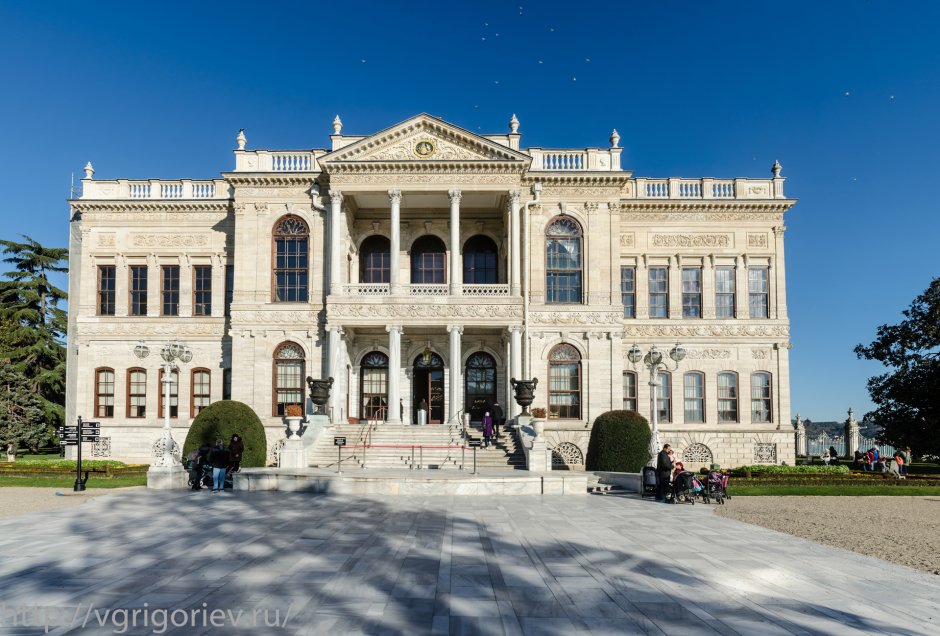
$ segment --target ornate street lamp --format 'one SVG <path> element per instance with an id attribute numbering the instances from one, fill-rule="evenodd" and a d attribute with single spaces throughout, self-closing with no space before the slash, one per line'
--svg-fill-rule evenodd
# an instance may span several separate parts
<path id="1" fill-rule="evenodd" d="M 676 370 L 681 362 L 686 356 L 686 350 L 678 343 L 668 352 L 669 358 L 673 360 L 675 366 L 671 369 L 663 359 L 663 354 L 654 344 L 645 355 L 635 343 L 628 352 L 628 357 L 634 369 L 637 369 L 640 362 L 649 370 L 650 376 L 649 384 L 651 389 L 651 426 L 650 453 L 651 457 L 649 465 L 655 466 L 656 458 L 660 450 L 660 446 L 658 426 L 658 376 L 660 369 L 666 370 Z"/>
<path id="2" fill-rule="evenodd" d="M 170 388 L 172 381 L 172 372 L 179 369 L 173 361 L 178 360 L 185 364 L 192 360 L 193 354 L 189 347 L 177 341 L 173 341 L 164 345 L 161 349 L 160 354 L 164 362 L 162 366 L 163 374 L 162 382 L 164 389 L 164 416 L 163 439 L 163 454 L 161 459 L 155 466 L 176 467 L 181 465 L 172 452 L 176 445 L 172 437 L 170 425 Z M 139 342 L 134 348 L 134 355 L 142 360 L 149 356 L 150 350 L 145 343 Z"/>

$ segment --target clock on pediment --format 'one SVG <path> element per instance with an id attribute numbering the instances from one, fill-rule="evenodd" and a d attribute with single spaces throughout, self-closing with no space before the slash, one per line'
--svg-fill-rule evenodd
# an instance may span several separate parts
<path id="1" fill-rule="evenodd" d="M 437 151 L 437 145 L 434 139 L 427 138 L 420 138 L 415 141 L 412 148 L 414 155 L 421 159 L 427 159 L 433 156 Z"/>

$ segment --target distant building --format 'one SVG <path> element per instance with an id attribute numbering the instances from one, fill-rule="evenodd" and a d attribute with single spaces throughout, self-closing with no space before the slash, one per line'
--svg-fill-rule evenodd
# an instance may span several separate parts
<path id="1" fill-rule="evenodd" d="M 511 398 L 510 378 L 539 378 L 534 406 L 547 409 L 546 440 L 574 464 L 584 460 L 591 423 L 604 411 L 623 408 L 651 417 L 649 373 L 626 359 L 632 345 L 666 352 L 679 340 L 689 353 L 676 369 L 661 373 L 658 404 L 661 435 L 689 465 L 794 462 L 789 390 L 789 341 L 784 258 L 784 214 L 796 201 L 785 197 L 779 163 L 770 178 L 642 178 L 621 167 L 620 137 L 614 130 L 609 147 L 568 150 L 522 148 L 515 116 L 507 134 L 478 135 L 423 113 L 372 135 L 345 135 L 337 117 L 329 150 L 249 150 L 240 133 L 234 169 L 213 180 L 95 180 L 88 164 L 81 197 L 71 201 L 70 279 L 67 414 L 101 421 L 102 440 L 88 450 L 94 455 L 149 462 L 160 437 L 164 407 L 159 355 L 139 360 L 132 351 L 139 340 L 156 352 L 170 338 L 188 343 L 195 356 L 171 377 L 170 417 L 179 444 L 199 409 L 221 398 L 246 402 L 262 417 L 271 455 L 284 435 L 283 415 L 288 404 L 306 405 L 304 377 L 334 377 L 330 411 L 334 422 L 376 417 L 393 424 L 416 422 L 418 404 L 427 401 L 431 423 L 481 415 L 483 405 L 498 399 L 514 417 L 520 410 Z"/>

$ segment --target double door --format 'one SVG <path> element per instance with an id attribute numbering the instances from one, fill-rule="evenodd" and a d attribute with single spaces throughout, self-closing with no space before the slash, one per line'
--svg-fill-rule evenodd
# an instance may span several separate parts
<path id="1" fill-rule="evenodd" d="M 444 368 L 414 368 L 413 395 L 413 422 L 419 422 L 418 410 L 426 405 L 428 412 L 428 424 L 441 424 L 444 420 Z"/>

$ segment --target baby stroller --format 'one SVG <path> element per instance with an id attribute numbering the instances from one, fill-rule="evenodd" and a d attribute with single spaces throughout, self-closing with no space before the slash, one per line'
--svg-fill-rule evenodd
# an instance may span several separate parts
<path id="1" fill-rule="evenodd" d="M 212 490 L 213 486 L 213 467 L 207 463 L 200 464 L 201 470 L 198 480 L 194 480 L 191 470 L 193 460 L 188 460 L 186 467 L 190 472 L 188 484 L 191 489 L 198 490 L 200 487 Z M 227 470 L 224 479 L 224 489 L 233 489 L 233 478 L 232 471 Z"/>
<path id="2" fill-rule="evenodd" d="M 675 476 L 670 486 L 670 499 L 672 503 L 689 503 L 694 505 L 696 492 L 695 493 L 696 483 L 693 472 L 687 471 L 682 471 Z"/>
<path id="3" fill-rule="evenodd" d="M 656 497 L 657 483 L 656 468 L 649 466 L 644 466 L 642 472 L 642 481 L 641 498 L 652 497 Z"/>
<path id="4" fill-rule="evenodd" d="M 729 479 L 729 475 L 716 471 L 709 471 L 704 486 L 703 498 L 706 504 L 713 500 L 719 504 L 724 504 L 725 499 L 731 499 L 726 490 Z"/>

